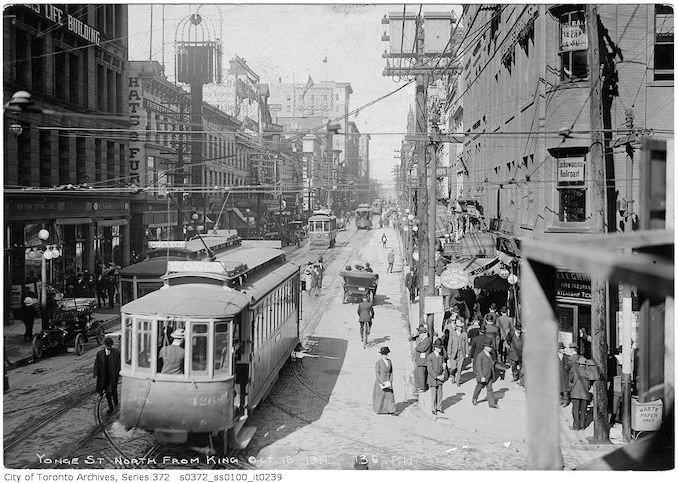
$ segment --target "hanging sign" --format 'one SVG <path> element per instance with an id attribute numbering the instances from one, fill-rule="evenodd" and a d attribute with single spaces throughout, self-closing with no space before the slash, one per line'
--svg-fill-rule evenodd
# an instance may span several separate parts
<path id="1" fill-rule="evenodd" d="M 561 23 L 561 50 L 583 50 L 587 49 L 588 43 L 585 25 L 585 20 L 583 14 L 575 16 L 574 14 L 570 20 Z"/>
<path id="2" fill-rule="evenodd" d="M 557 182 L 584 182 L 584 176 L 585 162 L 583 157 L 581 158 L 562 158 L 558 160 L 558 173 Z"/>

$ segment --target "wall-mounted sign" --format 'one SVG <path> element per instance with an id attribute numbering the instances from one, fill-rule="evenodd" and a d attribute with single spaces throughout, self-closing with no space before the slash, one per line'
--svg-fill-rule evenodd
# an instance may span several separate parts
<path id="1" fill-rule="evenodd" d="M 28 4 L 26 7 L 56 24 L 66 28 L 81 38 L 98 46 L 100 45 L 100 32 L 87 24 L 66 13 L 61 9 L 49 4 Z"/>
<path id="2" fill-rule="evenodd" d="M 584 158 L 573 158 L 569 157 L 567 158 L 560 158 L 558 161 L 558 167 L 557 182 L 584 182 L 585 161 Z"/>
<path id="3" fill-rule="evenodd" d="M 589 274 L 570 272 L 563 272 L 557 271 L 557 297 L 563 297 L 580 299 L 590 301 L 591 297 L 591 282 Z"/>
<path id="4" fill-rule="evenodd" d="M 588 43 L 583 12 L 579 14 L 573 14 L 568 20 L 561 22 L 561 50 L 586 50 Z"/>

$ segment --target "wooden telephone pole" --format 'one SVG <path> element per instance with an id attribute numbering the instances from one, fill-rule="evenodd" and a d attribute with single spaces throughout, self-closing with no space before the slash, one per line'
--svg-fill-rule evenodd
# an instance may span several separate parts
<path id="1" fill-rule="evenodd" d="M 592 185 L 592 208 L 591 229 L 593 233 L 603 233 L 607 231 L 606 180 L 604 149 L 602 103 L 602 85 L 600 43 L 597 7 L 588 3 L 585 7 L 588 45 L 588 59 L 590 94 L 590 119 L 591 145 L 589 150 Z M 599 376 L 594 383 L 594 417 L 594 442 L 599 443 L 609 443 L 608 403 L 607 398 L 607 281 L 595 274 L 591 277 L 591 318 L 592 356 Z"/>

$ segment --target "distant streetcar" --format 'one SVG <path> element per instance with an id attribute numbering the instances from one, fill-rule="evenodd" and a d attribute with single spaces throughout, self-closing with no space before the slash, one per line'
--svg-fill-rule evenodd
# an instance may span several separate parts
<path id="1" fill-rule="evenodd" d="M 382 213 L 382 201 L 379 199 L 375 199 L 372 203 L 372 213 L 375 215 L 381 215 Z"/>
<path id="2" fill-rule="evenodd" d="M 368 204 L 360 204 L 355 213 L 355 220 L 357 229 L 372 229 L 372 217 L 373 215 L 372 210 Z"/>
<path id="3" fill-rule="evenodd" d="M 168 261 L 163 288 L 122 306 L 122 315 L 122 389 L 120 422 L 127 428 L 136 427 L 153 432 L 160 443 L 185 443 L 190 434 L 207 434 L 211 445 L 216 441 L 225 447 L 244 449 L 257 428 L 244 426 L 249 414 L 267 395 L 298 342 L 301 307 L 299 266 L 285 261 L 284 251 L 268 248 L 241 248 L 224 254 L 215 261 Z M 173 342 L 172 334 L 184 340 L 184 357 L 178 373 L 163 373 L 161 349 Z"/>
<path id="4" fill-rule="evenodd" d="M 316 210 L 313 215 L 309 217 L 308 228 L 310 247 L 313 248 L 317 247 L 322 248 L 330 248 L 335 245 L 338 229 L 336 216 L 332 215 L 330 210 Z"/>

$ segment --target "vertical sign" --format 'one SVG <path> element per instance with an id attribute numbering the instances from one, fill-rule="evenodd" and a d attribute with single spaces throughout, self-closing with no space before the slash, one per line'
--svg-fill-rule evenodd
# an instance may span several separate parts
<path id="1" fill-rule="evenodd" d="M 129 179 L 131 183 L 141 184 L 141 177 L 143 169 L 143 165 L 142 161 L 144 153 L 143 144 L 139 138 L 140 122 L 141 117 L 140 112 L 142 101 L 142 93 L 139 75 L 135 73 L 129 76 L 128 91 L 128 102 L 131 128 L 130 133 L 129 154 L 128 158 L 129 168 Z"/>

